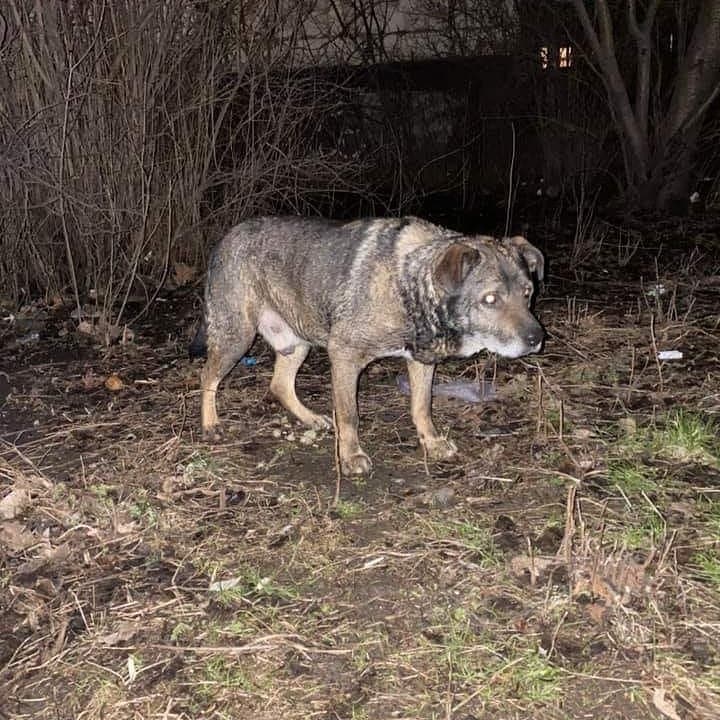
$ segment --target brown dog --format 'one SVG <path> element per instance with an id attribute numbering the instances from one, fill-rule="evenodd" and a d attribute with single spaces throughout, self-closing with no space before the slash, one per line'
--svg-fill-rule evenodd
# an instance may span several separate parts
<path id="1" fill-rule="evenodd" d="M 457 446 L 438 433 L 431 419 L 431 390 L 435 364 L 449 357 L 469 357 L 484 349 L 512 358 L 539 351 L 545 333 L 529 309 L 533 288 L 532 274 L 543 279 L 543 255 L 522 237 L 503 239 L 464 236 L 416 218 L 366 219 L 343 224 L 317 219 L 267 217 L 249 220 L 230 230 L 211 255 L 207 276 L 204 321 L 190 349 L 192 356 L 208 352 L 201 378 L 203 432 L 210 437 L 219 430 L 215 396 L 219 384 L 260 333 L 277 354 L 270 391 L 299 421 L 316 428 L 332 428 L 331 420 L 308 409 L 296 395 L 295 378 L 312 345 L 328 348 L 341 468 L 344 474 L 368 473 L 372 463 L 360 445 L 358 435 L 357 382 L 362 369 L 376 358 L 396 356 L 406 358 L 411 391 L 411 414 L 422 445 L 433 460 L 453 457 Z"/>

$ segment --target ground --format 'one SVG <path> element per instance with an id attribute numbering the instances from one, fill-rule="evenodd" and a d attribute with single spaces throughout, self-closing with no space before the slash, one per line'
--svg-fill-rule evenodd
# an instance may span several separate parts
<path id="1" fill-rule="evenodd" d="M 541 237 L 550 273 L 535 310 L 549 333 L 543 354 L 512 362 L 488 357 L 441 366 L 437 381 L 494 382 L 495 398 L 481 403 L 438 397 L 434 409 L 437 423 L 461 448 L 457 462 L 426 463 L 416 444 L 406 398 L 398 388 L 401 361 L 377 362 L 363 377 L 360 390 L 361 434 L 376 470 L 364 480 L 337 480 L 333 436 L 297 427 L 267 393 L 273 357 L 260 342 L 251 351 L 258 364 L 238 366 L 222 387 L 218 406 L 230 432 L 221 444 L 208 445 L 199 438 L 198 362 L 187 360 L 186 347 L 197 305 L 197 287 L 167 293 L 134 328 L 135 338 L 110 345 L 77 333 L 67 303 L 35 302 L 0 322 L 0 717 L 63 719 L 440 719 L 661 718 L 700 719 L 720 716 L 720 326 L 720 257 L 718 235 L 685 227 L 644 232 L 638 248 L 632 235 L 611 227 L 592 247 Z M 327 356 L 317 350 L 300 374 L 299 390 L 312 408 L 329 412 Z M 661 360 L 658 352 L 680 350 L 682 359 Z"/>

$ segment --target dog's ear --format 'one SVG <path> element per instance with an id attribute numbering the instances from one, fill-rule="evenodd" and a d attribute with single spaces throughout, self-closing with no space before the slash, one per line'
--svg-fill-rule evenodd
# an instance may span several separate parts
<path id="1" fill-rule="evenodd" d="M 473 268 L 480 262 L 481 256 L 480 252 L 475 248 L 460 242 L 452 244 L 442 252 L 435 266 L 433 276 L 437 286 L 448 292 L 452 292 L 458 289 Z"/>
<path id="2" fill-rule="evenodd" d="M 531 244 L 522 236 L 515 236 L 504 239 L 504 243 L 516 249 L 525 261 L 531 274 L 534 274 L 540 283 L 544 277 L 544 258 L 541 252 Z"/>

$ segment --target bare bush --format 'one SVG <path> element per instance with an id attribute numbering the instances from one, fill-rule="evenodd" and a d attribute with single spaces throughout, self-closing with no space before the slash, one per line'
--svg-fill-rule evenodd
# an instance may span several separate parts
<path id="1" fill-rule="evenodd" d="M 340 192 L 356 190 L 361 163 L 345 160 L 321 140 L 318 130 L 341 101 L 333 89 L 297 73 L 289 44 L 275 41 L 301 21 L 300 17 L 268 15 L 263 4 L 219 2 L 209 4 L 178 0 L 138 0 L 77 2 L 10 0 L 3 11 L 7 30 L 0 74 L 0 280 L 11 296 L 63 293 L 70 286 L 80 318 L 88 312 L 83 300 L 93 297 L 102 320 L 113 325 L 128 317 L 129 300 L 150 301 L 165 279 L 172 261 L 201 264 L 206 236 L 216 237 L 218 229 L 249 213 L 279 210 L 302 212 Z"/>

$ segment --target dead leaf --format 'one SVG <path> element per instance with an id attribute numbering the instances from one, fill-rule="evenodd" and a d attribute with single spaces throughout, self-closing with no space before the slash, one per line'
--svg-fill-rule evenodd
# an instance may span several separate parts
<path id="1" fill-rule="evenodd" d="M 33 533 L 27 530 L 21 523 L 13 521 L 0 522 L 0 545 L 6 546 L 13 552 L 19 552 L 39 542 Z"/>
<path id="2" fill-rule="evenodd" d="M 130 621 L 121 621 L 118 625 L 115 631 L 100 637 L 99 639 L 103 644 L 110 645 L 116 645 L 131 640 L 141 629 L 141 623 Z"/>
<path id="3" fill-rule="evenodd" d="M 197 268 L 180 262 L 175 262 L 173 268 L 173 280 L 175 285 L 179 287 L 190 283 L 194 281 L 197 275 Z"/>
<path id="4" fill-rule="evenodd" d="M 83 320 L 78 324 L 77 331 L 80 333 L 87 335 L 91 335 L 91 336 L 95 334 L 95 330 L 94 326 L 90 321 Z"/>
<path id="5" fill-rule="evenodd" d="M 588 615 L 593 622 L 599 625 L 603 623 L 608 608 L 603 604 L 597 603 L 589 603 L 584 607 Z"/>
<path id="6" fill-rule="evenodd" d="M 157 495 L 158 498 L 162 500 L 171 500 L 173 496 L 176 481 L 174 476 L 168 476 L 162 480 L 160 492 Z"/>
<path id="7" fill-rule="evenodd" d="M 104 384 L 107 389 L 112 392 L 116 392 L 120 390 L 125 386 L 121 378 L 116 374 L 112 374 L 107 377 Z"/>
<path id="8" fill-rule="evenodd" d="M 31 503 L 31 497 L 29 492 L 23 488 L 15 488 L 10 493 L 0 500 L 0 520 L 10 520 L 22 514 Z"/>
<path id="9" fill-rule="evenodd" d="M 138 527 L 138 523 L 132 520 L 128 522 L 122 522 L 117 519 L 114 523 L 114 529 L 117 535 L 128 535 L 133 533 L 137 531 Z"/>
<path id="10" fill-rule="evenodd" d="M 49 298 L 48 305 L 51 310 L 55 310 L 61 308 L 64 304 L 64 299 L 59 293 L 55 293 Z"/>
<path id="11" fill-rule="evenodd" d="M 681 720 L 681 719 L 676 710 L 675 703 L 666 694 L 664 688 L 659 687 L 654 689 L 652 697 L 653 704 L 658 711 L 671 720 Z"/>
<path id="12" fill-rule="evenodd" d="M 70 547 L 66 543 L 57 547 L 47 547 L 43 549 L 39 557 L 34 558 L 24 563 L 18 567 L 14 576 L 19 578 L 33 576 L 37 574 L 42 570 L 49 566 L 57 565 L 67 560 L 70 555 Z"/>

